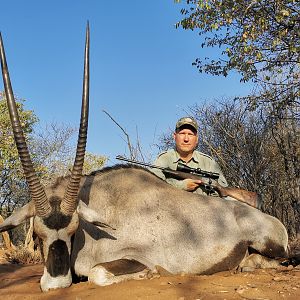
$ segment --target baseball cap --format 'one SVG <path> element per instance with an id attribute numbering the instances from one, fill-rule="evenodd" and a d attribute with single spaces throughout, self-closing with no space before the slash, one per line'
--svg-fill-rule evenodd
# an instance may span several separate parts
<path id="1" fill-rule="evenodd" d="M 196 130 L 197 133 L 198 129 L 198 125 L 197 122 L 192 118 L 190 117 L 185 117 L 181 118 L 177 121 L 175 130 L 177 130 L 183 126 L 186 125 L 188 125 L 192 127 Z"/>

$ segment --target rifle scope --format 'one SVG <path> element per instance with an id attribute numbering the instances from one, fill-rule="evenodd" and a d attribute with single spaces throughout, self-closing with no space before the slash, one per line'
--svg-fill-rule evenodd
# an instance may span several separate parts
<path id="1" fill-rule="evenodd" d="M 199 168 L 192 168 L 180 162 L 179 162 L 177 166 L 177 171 L 179 171 L 187 173 L 194 174 L 204 177 L 210 178 L 215 180 L 219 178 L 220 174 L 218 173 L 206 171 L 204 171 Z"/>

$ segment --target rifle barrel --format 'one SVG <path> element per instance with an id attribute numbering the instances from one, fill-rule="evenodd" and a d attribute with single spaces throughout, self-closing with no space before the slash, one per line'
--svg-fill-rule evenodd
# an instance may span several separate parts
<path id="1" fill-rule="evenodd" d="M 172 174 L 173 179 L 174 178 L 176 177 L 180 178 L 184 177 L 185 179 L 188 178 L 185 174 L 196 175 L 194 176 L 203 177 L 214 179 L 218 179 L 219 177 L 219 173 L 217 173 L 205 171 L 198 169 L 194 169 L 180 163 L 178 165 L 177 170 L 173 170 L 169 168 L 159 166 L 151 164 L 132 160 L 120 155 L 119 155 L 115 157 L 117 158 L 116 159 L 128 162 L 133 164 L 140 165 L 146 167 L 158 169 L 162 170 L 164 174 L 169 176 Z"/>
<path id="2" fill-rule="evenodd" d="M 147 163 L 141 162 L 139 162 L 132 160 L 120 155 L 118 155 L 117 154 L 116 159 L 128 162 L 134 164 L 141 165 L 147 167 L 159 169 L 163 170 L 166 168 L 162 167 L 155 165 Z"/>

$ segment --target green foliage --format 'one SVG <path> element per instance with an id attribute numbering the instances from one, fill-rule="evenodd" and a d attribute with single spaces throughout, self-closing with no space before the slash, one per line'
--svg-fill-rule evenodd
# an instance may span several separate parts
<path id="1" fill-rule="evenodd" d="M 241 1 L 223 0 L 188 0 L 175 2 L 183 2 L 181 12 L 184 18 L 175 25 L 184 29 L 197 30 L 203 38 L 202 47 L 215 47 L 220 49 L 220 55 L 218 59 L 214 60 L 210 58 L 197 59 L 194 63 L 200 71 L 215 75 L 221 75 L 226 76 L 232 70 L 238 71 L 242 77 L 241 81 L 245 82 L 251 80 L 276 86 L 276 98 L 287 91 L 287 89 L 293 89 L 294 100 L 299 99 L 300 73 L 299 75 L 300 53 L 300 2 L 293 0 L 268 1 L 264 0 L 245 0 Z M 273 82 L 279 75 L 280 82 Z M 270 99 L 268 95 L 263 95 L 264 99 Z"/>
<path id="2" fill-rule="evenodd" d="M 67 174 L 69 169 L 73 167 L 75 148 L 74 142 L 70 142 L 77 129 L 60 124 L 53 123 L 38 131 L 36 127 L 38 120 L 33 111 L 24 109 L 24 101 L 16 99 L 18 111 L 23 130 L 35 170 L 43 185 L 51 184 L 58 176 L 62 176 Z M 24 177 L 23 172 L 18 153 L 15 143 L 6 101 L 3 93 L 0 93 L 0 132 L 1 136 L 0 143 L 0 212 L 3 217 L 8 217 L 16 207 L 21 207 L 30 200 L 27 183 Z M 94 170 L 102 168 L 106 160 L 105 157 L 89 153 L 86 153 L 84 168 L 84 173 L 89 173 Z M 25 247 L 23 252 L 19 250 L 12 254 L 11 259 L 15 261 L 35 261 L 39 259 L 38 252 L 28 252 Z M 18 227 L 11 232 L 14 243 L 19 243 L 24 237 L 25 232 L 23 227 Z"/>
<path id="3" fill-rule="evenodd" d="M 24 178 L 16 146 L 15 145 L 13 134 L 6 101 L 3 94 L 0 92 L 0 133 L 1 137 L 0 142 L 0 208 L 5 203 L 9 206 L 14 203 L 14 199 L 18 198 L 21 205 L 27 200 L 27 194 L 22 192 L 27 186 Z M 25 135 L 28 140 L 30 140 L 30 135 L 33 131 L 33 127 L 38 120 L 33 111 L 25 110 L 23 104 L 24 100 L 17 100 L 17 105 L 20 115 L 21 124 Z"/>
<path id="4" fill-rule="evenodd" d="M 103 156 L 86 152 L 85 155 L 84 165 L 83 170 L 83 174 L 88 174 L 92 172 L 100 169 L 103 168 L 103 167 L 107 160 L 107 158 Z"/>
<path id="5" fill-rule="evenodd" d="M 259 71 L 284 70 L 287 66 L 291 73 L 299 68 L 297 65 L 300 61 L 300 46 L 299 39 L 300 35 L 299 31 L 300 27 L 299 18 L 299 2 L 291 0 L 271 1 L 251 1 L 247 0 L 241 1 L 223 0 L 203 1 L 191 1 L 187 0 L 187 7 L 180 10 L 184 17 L 176 26 L 181 26 L 185 29 L 198 29 L 200 35 L 205 35 L 205 39 L 202 45 L 207 47 L 220 46 L 224 46 L 222 54 L 228 59 L 223 61 L 212 62 L 208 64 L 204 64 L 199 60 L 195 61 L 200 70 L 214 74 L 221 74 L 226 75 L 229 70 L 236 69 L 243 75 L 243 80 L 246 81 L 256 76 Z"/>
<path id="6" fill-rule="evenodd" d="M 53 123 L 46 126 L 38 131 L 36 126 L 38 120 L 33 111 L 25 110 L 23 105 L 24 101 L 17 100 L 17 106 L 23 129 L 35 170 L 40 179 L 42 184 L 47 185 L 52 183 L 56 177 L 66 175 L 73 166 L 75 149 L 74 141 L 70 141 L 77 130 L 66 125 Z M 26 180 L 25 180 L 17 149 L 15 145 L 12 129 L 6 102 L 3 94 L 0 94 L 0 132 L 1 134 L 0 147 L 0 210 L 6 217 L 13 211 L 16 206 L 19 207 L 25 204 L 29 199 Z M 89 173 L 94 170 L 99 169 L 104 165 L 106 158 L 102 156 L 89 153 L 86 154 L 83 173 Z"/>
<path id="7" fill-rule="evenodd" d="M 15 165 L 17 159 L 18 161 L 18 153 L 16 148 L 12 131 L 11 123 L 9 115 L 6 101 L 2 93 L 0 93 L 0 133 L 1 137 L 0 144 L 0 169 L 1 171 L 11 167 Z M 32 130 L 34 125 L 38 120 L 36 116 L 34 115 L 33 111 L 28 110 L 24 110 L 23 100 L 17 100 L 17 107 L 20 113 L 20 119 L 23 130 L 27 139 Z"/>

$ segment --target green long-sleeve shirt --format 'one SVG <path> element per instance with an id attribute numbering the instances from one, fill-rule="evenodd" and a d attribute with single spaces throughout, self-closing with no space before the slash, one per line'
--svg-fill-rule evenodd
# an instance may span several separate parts
<path id="1" fill-rule="evenodd" d="M 190 167 L 195 168 L 199 168 L 204 171 L 212 172 L 216 172 L 220 174 L 218 181 L 219 184 L 225 187 L 228 186 L 227 182 L 219 166 L 215 160 L 209 156 L 205 154 L 198 151 L 194 151 L 191 160 L 187 162 L 187 163 L 180 159 L 180 157 L 176 150 L 172 149 L 162 153 L 158 156 L 154 163 L 155 165 L 168 168 L 175 170 L 177 169 L 178 162 L 181 162 Z M 186 180 L 179 180 L 172 178 L 166 178 L 162 171 L 159 169 L 151 169 L 151 171 L 159 177 L 163 179 L 170 184 L 180 189 L 187 190 L 187 184 Z M 207 191 L 205 189 L 202 185 L 194 191 L 195 193 L 207 195 Z M 217 193 L 214 194 L 217 195 Z"/>

